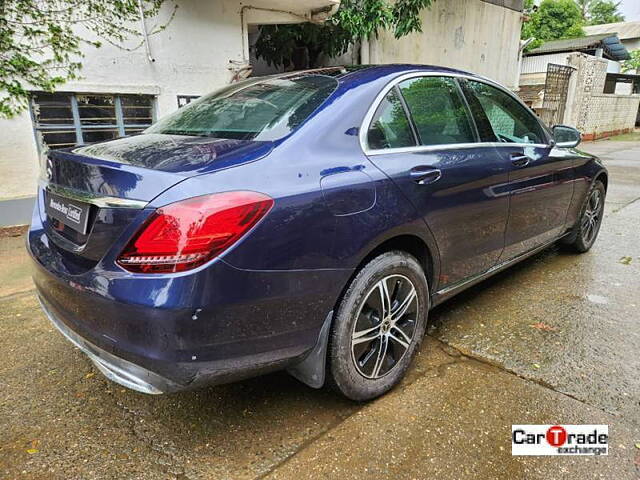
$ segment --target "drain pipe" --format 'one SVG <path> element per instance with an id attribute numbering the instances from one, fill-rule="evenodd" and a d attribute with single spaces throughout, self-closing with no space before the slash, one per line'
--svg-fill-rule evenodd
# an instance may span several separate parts
<path id="1" fill-rule="evenodd" d="M 518 58 L 516 76 L 514 85 L 514 89 L 517 91 L 520 87 L 520 79 L 522 67 L 523 58 L 523 54 L 526 47 L 532 43 L 536 39 L 532 37 L 525 40 L 521 40 L 520 42 L 518 53 Z"/>
<path id="2" fill-rule="evenodd" d="M 145 47 L 147 55 L 149 62 L 155 62 L 155 58 L 152 55 L 150 47 L 149 42 L 148 34 L 145 22 L 144 12 L 142 4 L 142 0 L 138 0 L 138 9 L 139 11 L 141 28 L 143 33 Z"/>

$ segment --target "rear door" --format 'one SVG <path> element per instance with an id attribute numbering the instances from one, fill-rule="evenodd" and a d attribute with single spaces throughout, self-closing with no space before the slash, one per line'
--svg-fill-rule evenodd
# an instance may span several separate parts
<path id="1" fill-rule="evenodd" d="M 478 100 L 499 142 L 499 148 L 508 155 L 510 162 L 509 183 L 510 211 L 505 240 L 505 250 L 500 260 L 507 260 L 551 241 L 558 237 L 566 228 L 567 212 L 572 199 L 574 184 L 574 171 L 572 157 L 553 147 L 550 137 L 533 114 L 509 93 L 483 82 L 468 80 L 464 82 L 464 89 Z"/>
<path id="2" fill-rule="evenodd" d="M 372 162 L 388 175 L 412 203 L 426 222 L 437 242 L 440 256 L 441 274 L 438 287 L 454 284 L 488 269 L 496 263 L 504 247 L 504 235 L 508 212 L 508 197 L 502 192 L 507 186 L 509 165 L 508 160 L 493 147 L 479 143 L 477 130 L 456 79 L 448 77 L 419 76 L 401 81 L 391 88 L 377 108 L 369 125 L 365 150 Z"/>

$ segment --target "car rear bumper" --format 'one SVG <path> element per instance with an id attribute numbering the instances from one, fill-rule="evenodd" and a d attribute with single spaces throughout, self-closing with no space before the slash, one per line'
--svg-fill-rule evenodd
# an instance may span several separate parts
<path id="1" fill-rule="evenodd" d="M 64 269 L 64 260 L 48 242 L 42 229 L 32 227 L 29 233 L 28 248 L 34 263 L 33 278 L 43 309 L 56 328 L 85 353 L 107 377 L 129 388 L 146 393 L 163 393 L 234 381 L 289 367 L 299 362 L 316 344 L 322 325 L 350 272 L 345 270 L 299 271 L 248 271 L 235 268 L 220 260 L 190 275 L 157 276 L 139 275 L 105 268 L 101 264 L 87 272 L 74 275 Z"/>
<path id="2" fill-rule="evenodd" d="M 109 379 L 130 389 L 149 394 L 158 394 L 181 390 L 181 386 L 157 374 L 109 353 L 92 344 L 69 328 L 50 310 L 43 299 L 39 296 L 37 297 L 44 312 L 53 325 L 72 343 L 90 358 L 97 368 Z"/>

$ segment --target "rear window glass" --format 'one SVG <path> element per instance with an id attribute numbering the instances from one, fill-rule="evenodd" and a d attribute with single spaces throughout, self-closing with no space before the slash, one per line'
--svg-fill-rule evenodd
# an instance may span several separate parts
<path id="1" fill-rule="evenodd" d="M 260 81 L 251 80 L 231 86 L 200 98 L 161 120 L 144 132 L 148 133 L 203 136 L 230 139 L 240 139 L 266 141 L 279 139 L 289 134 L 307 119 L 331 94 L 337 86 L 337 80 L 323 75 L 302 75 L 280 78 L 272 78 Z"/>

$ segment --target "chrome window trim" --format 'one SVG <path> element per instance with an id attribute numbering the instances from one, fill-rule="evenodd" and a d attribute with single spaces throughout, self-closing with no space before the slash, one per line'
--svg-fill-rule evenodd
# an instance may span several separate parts
<path id="1" fill-rule="evenodd" d="M 364 153 L 369 156 L 376 156 L 390 154 L 415 153 L 421 153 L 438 151 L 443 150 L 458 150 L 483 147 L 502 148 L 502 147 L 517 148 L 552 148 L 551 145 L 542 144 L 520 143 L 492 142 L 478 142 L 474 143 L 444 144 L 424 146 L 391 148 L 387 149 L 365 150 Z"/>
<path id="2" fill-rule="evenodd" d="M 142 209 L 150 202 L 139 200 L 116 197 L 87 192 L 56 184 L 40 179 L 39 184 L 43 189 L 57 195 L 68 199 L 90 204 L 94 205 L 100 208 L 117 208 Z"/>
<path id="3" fill-rule="evenodd" d="M 544 125 L 525 103 L 515 94 L 496 82 L 484 77 L 467 74 L 448 72 L 432 72 L 417 71 L 406 73 L 392 79 L 379 93 L 369 108 L 361 124 L 359 132 L 359 141 L 362 151 L 369 156 L 397 153 L 415 153 L 435 151 L 446 149 L 464 149 L 480 147 L 501 147 L 508 146 L 514 148 L 522 147 L 551 148 L 552 144 L 513 143 L 499 142 L 483 142 L 456 144 L 447 144 L 381 149 L 369 149 L 367 142 L 367 134 L 376 111 L 384 98 L 389 92 L 400 83 L 406 80 L 419 77 L 448 77 L 456 79 L 464 79 L 487 84 L 505 93 L 513 98 L 528 111 L 531 116 L 536 120 L 547 137 L 550 141 L 549 133 Z"/>

